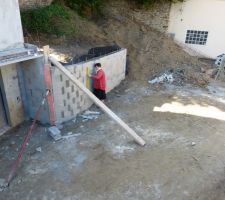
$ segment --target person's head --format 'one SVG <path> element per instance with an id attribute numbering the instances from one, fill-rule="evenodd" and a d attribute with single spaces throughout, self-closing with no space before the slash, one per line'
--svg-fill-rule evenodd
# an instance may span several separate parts
<path id="1" fill-rule="evenodd" d="M 97 63 L 94 65 L 95 69 L 97 69 L 101 68 L 101 63 Z"/>

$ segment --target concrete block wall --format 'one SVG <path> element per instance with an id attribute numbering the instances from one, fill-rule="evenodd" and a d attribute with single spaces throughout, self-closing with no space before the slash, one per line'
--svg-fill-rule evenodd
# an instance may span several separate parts
<path id="1" fill-rule="evenodd" d="M 53 1 L 54 0 L 19 0 L 19 4 L 21 9 L 24 10 L 36 8 L 38 7 L 42 7 L 50 5 Z"/>
<path id="2" fill-rule="evenodd" d="M 73 118 L 79 113 L 84 110 L 88 108 L 92 105 L 92 102 L 87 95 L 86 95 L 78 88 L 64 75 L 55 67 L 53 67 L 52 72 L 53 90 L 54 96 L 54 100 L 56 112 L 56 119 L 57 123 L 63 122 Z M 106 74 L 107 84 L 107 92 L 108 92 L 118 85 L 125 78 L 126 60 L 127 49 L 123 49 L 119 51 L 102 57 L 101 57 L 85 62 L 69 66 L 66 67 L 71 73 L 75 75 L 78 80 L 85 84 L 88 77 L 86 75 L 86 68 L 88 68 L 90 72 L 93 70 L 93 65 L 98 62 L 101 63 Z"/>
<path id="3" fill-rule="evenodd" d="M 18 96 L 17 93 L 20 93 L 19 109 L 24 109 L 24 113 L 22 110 L 18 110 L 18 113 L 11 112 L 17 120 L 17 118 L 22 122 L 26 118 L 33 118 L 46 92 L 46 88 L 44 78 L 44 63 L 43 56 L 35 59 L 22 62 L 18 64 L 17 69 L 19 80 L 17 80 L 16 72 L 10 76 L 15 76 L 16 78 L 9 77 L 11 81 L 17 81 L 17 85 L 14 89 L 12 94 L 14 99 Z M 63 74 L 55 67 L 53 65 L 51 68 L 54 102 L 56 117 L 56 123 L 61 123 L 73 118 L 79 113 L 92 105 L 92 101 Z M 127 49 L 122 49 L 120 51 L 84 62 L 73 65 L 67 66 L 66 67 L 73 75 L 85 85 L 88 78 L 86 72 L 88 67 L 90 73 L 93 69 L 93 65 L 98 62 L 101 63 L 106 74 L 107 82 L 107 92 L 108 92 L 118 85 L 125 77 Z M 50 123 L 49 116 L 49 109 L 47 103 L 46 103 L 39 119 L 42 124 Z M 14 82 L 7 85 L 10 87 L 14 84 Z M 5 75 L 4 81 L 7 81 L 7 76 Z M 6 69 L 10 71 L 10 68 Z"/>

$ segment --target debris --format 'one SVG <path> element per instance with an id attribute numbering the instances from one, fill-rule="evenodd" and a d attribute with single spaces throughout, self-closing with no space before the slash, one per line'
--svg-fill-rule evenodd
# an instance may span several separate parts
<path id="1" fill-rule="evenodd" d="M 116 146 L 113 150 L 114 153 L 118 153 L 122 154 L 127 151 L 133 151 L 134 149 L 135 148 L 124 146 Z"/>
<path id="2" fill-rule="evenodd" d="M 100 114 L 100 112 L 92 111 L 87 110 L 87 111 L 84 112 L 81 116 L 84 120 L 83 121 L 91 120 L 96 119 L 97 119 Z"/>
<path id="3" fill-rule="evenodd" d="M 152 80 L 148 82 L 152 84 L 165 82 L 172 83 L 174 80 L 172 74 L 164 74 L 160 76 L 153 79 L 154 80 Z"/>
<path id="4" fill-rule="evenodd" d="M 181 86 L 184 84 L 184 80 L 185 78 L 184 73 L 184 69 L 171 69 L 167 70 L 162 75 L 162 73 L 157 77 L 155 77 L 154 79 L 147 81 L 151 84 L 162 83 L 167 83 L 176 85 Z"/>
<path id="5" fill-rule="evenodd" d="M 67 135 L 72 135 L 72 132 L 68 132 Z"/>
<path id="6" fill-rule="evenodd" d="M 84 112 L 84 115 L 100 115 L 100 112 L 94 111 L 90 111 L 88 110 Z"/>
<path id="7" fill-rule="evenodd" d="M 61 137 L 64 139 L 68 139 L 74 137 L 80 136 L 81 134 L 82 133 L 78 133 L 76 134 L 72 134 L 64 136 Z M 71 131 L 71 133 L 72 133 L 72 132 Z"/>
<path id="8" fill-rule="evenodd" d="M 84 120 L 88 119 L 87 120 L 97 119 L 98 117 L 97 116 L 87 115 L 81 115 L 81 116 Z"/>
<path id="9" fill-rule="evenodd" d="M 191 146 L 195 146 L 196 144 L 197 143 L 193 142 L 192 141 Z"/>
<path id="10" fill-rule="evenodd" d="M 7 187 L 7 183 L 6 183 L 5 179 L 0 178 L 0 191 L 1 193 L 4 189 L 5 188 Z"/>
<path id="11" fill-rule="evenodd" d="M 50 132 L 50 136 L 56 141 L 60 140 L 62 138 L 61 133 L 61 131 L 55 126 L 53 126 L 48 129 Z"/>
<path id="12" fill-rule="evenodd" d="M 41 147 L 37 147 L 36 150 L 38 152 L 42 152 L 42 148 Z"/>
<path id="13" fill-rule="evenodd" d="M 19 184 L 23 181 L 20 179 L 16 182 Z"/>
<path id="14" fill-rule="evenodd" d="M 72 120 L 74 124 L 75 122 L 76 124 L 76 118 L 75 118 Z"/>
<path id="15" fill-rule="evenodd" d="M 203 169 L 200 163 L 198 158 L 194 156 L 191 157 L 196 161 L 197 166 L 202 170 L 203 170 Z"/>
<path id="16" fill-rule="evenodd" d="M 197 157 L 193 156 L 192 157 L 195 161 L 199 161 L 199 159 Z"/>
<path id="17" fill-rule="evenodd" d="M 216 69 L 208 69 L 208 71 L 207 69 L 205 73 L 211 78 L 212 78 L 216 75 L 218 70 Z"/>
<path id="18" fill-rule="evenodd" d="M 63 130 L 63 125 L 61 124 L 56 124 L 56 127 L 61 130 L 62 128 Z"/>

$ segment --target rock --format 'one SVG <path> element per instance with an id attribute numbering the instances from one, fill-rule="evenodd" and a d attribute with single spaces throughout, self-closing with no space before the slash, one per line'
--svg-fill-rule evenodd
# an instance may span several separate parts
<path id="1" fill-rule="evenodd" d="M 67 135 L 72 135 L 72 132 L 68 132 Z"/>
<path id="2" fill-rule="evenodd" d="M 15 145 L 15 141 L 11 141 L 11 145 Z"/>
<path id="3" fill-rule="evenodd" d="M 61 131 L 55 126 L 53 126 L 48 129 L 50 133 L 50 136 L 56 141 L 60 140 L 62 138 L 61 133 Z"/>
<path id="4" fill-rule="evenodd" d="M 200 69 L 202 73 L 205 73 L 206 71 L 207 70 L 203 67 L 200 68 Z"/>
<path id="5" fill-rule="evenodd" d="M 212 78 L 212 77 L 216 75 L 217 69 L 208 69 L 207 71 L 206 69 L 206 74 Z"/>
<path id="6" fill-rule="evenodd" d="M 7 185 L 5 181 L 5 179 L 0 178 L 0 191 L 1 193 L 4 189 L 5 187 L 6 189 Z"/>
<path id="7" fill-rule="evenodd" d="M 145 26 L 141 26 L 140 29 L 144 34 L 145 32 L 146 34 L 147 30 Z"/>
<path id="8" fill-rule="evenodd" d="M 23 181 L 20 179 L 16 182 L 19 184 Z"/>
<path id="9" fill-rule="evenodd" d="M 36 150 L 38 152 L 42 152 L 42 148 L 41 147 L 37 147 Z"/>
<path id="10" fill-rule="evenodd" d="M 197 143 L 193 142 L 192 141 L 191 146 L 195 146 L 196 144 Z"/>

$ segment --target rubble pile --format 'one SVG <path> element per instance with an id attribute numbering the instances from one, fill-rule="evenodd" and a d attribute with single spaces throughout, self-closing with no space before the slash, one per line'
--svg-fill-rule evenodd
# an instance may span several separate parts
<path id="1" fill-rule="evenodd" d="M 167 70 L 164 72 L 159 74 L 158 76 L 154 76 L 154 78 L 153 79 L 148 81 L 150 84 L 163 83 L 173 84 L 179 86 L 180 86 L 184 85 L 185 79 L 185 70 L 183 69 L 179 69 L 180 68 L 176 69 L 171 69 Z"/>

